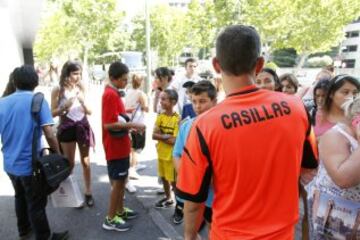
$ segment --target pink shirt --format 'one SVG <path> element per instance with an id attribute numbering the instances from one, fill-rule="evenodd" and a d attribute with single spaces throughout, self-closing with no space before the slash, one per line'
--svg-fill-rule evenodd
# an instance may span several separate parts
<path id="1" fill-rule="evenodd" d="M 321 110 L 318 110 L 317 114 L 316 112 L 314 131 L 317 138 L 318 138 L 323 135 L 323 134 L 334 126 L 335 126 L 335 123 L 332 123 L 327 120 L 323 117 L 323 114 Z"/>

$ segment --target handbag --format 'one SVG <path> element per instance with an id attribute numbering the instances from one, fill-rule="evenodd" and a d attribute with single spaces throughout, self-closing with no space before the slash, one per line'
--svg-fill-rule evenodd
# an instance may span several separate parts
<path id="1" fill-rule="evenodd" d="M 110 129 L 108 130 L 111 136 L 119 138 L 123 137 L 129 134 L 129 133 L 128 129 L 112 130 Z M 129 117 L 125 114 L 120 114 L 118 118 L 122 118 L 124 122 L 128 122 L 130 121 Z"/>
<path id="2" fill-rule="evenodd" d="M 68 178 L 61 182 L 61 183 L 58 189 L 51 194 L 50 197 L 53 207 L 79 207 L 83 205 L 84 201 L 83 196 L 77 183 L 72 176 L 71 174 Z"/>
<path id="3" fill-rule="evenodd" d="M 32 143 L 32 184 L 35 194 L 48 195 L 56 190 L 59 186 L 61 182 L 67 178 L 70 174 L 70 165 L 68 159 L 61 155 L 56 153 L 50 153 L 49 155 L 41 156 L 38 155 L 38 141 L 41 130 L 40 121 L 40 112 L 44 96 L 42 93 L 36 93 L 33 97 L 31 107 L 31 113 L 34 120 L 34 125 Z"/>
<path id="4" fill-rule="evenodd" d="M 131 135 L 132 147 L 133 149 L 137 150 L 141 150 L 145 147 L 146 137 L 146 132 L 139 132 L 133 131 L 129 134 Z M 141 114 L 141 106 L 139 103 L 132 114 L 131 121 L 133 122 L 137 122 L 141 121 L 141 115 L 139 115 L 139 113 Z"/>
<path id="5" fill-rule="evenodd" d="M 137 132 L 131 132 L 132 148 L 136 150 L 142 150 L 145 146 L 146 139 L 146 135 L 145 131 L 141 133 Z"/>

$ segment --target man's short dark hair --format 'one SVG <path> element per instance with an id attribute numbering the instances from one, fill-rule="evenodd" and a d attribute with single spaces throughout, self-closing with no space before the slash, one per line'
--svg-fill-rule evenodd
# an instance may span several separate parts
<path id="1" fill-rule="evenodd" d="M 15 87 L 20 90 L 25 90 L 32 91 L 37 87 L 39 82 L 39 78 L 33 66 L 29 65 L 23 65 L 23 66 L 15 68 L 15 69 L 12 74 L 13 79 Z"/>
<path id="2" fill-rule="evenodd" d="M 215 86 L 209 81 L 207 80 L 201 80 L 193 85 L 190 91 L 190 93 L 195 95 L 199 95 L 205 92 L 207 93 L 208 97 L 212 100 L 216 99 L 217 93 Z"/>
<path id="3" fill-rule="evenodd" d="M 184 63 L 184 66 L 187 67 L 187 64 L 190 63 L 196 63 L 197 62 L 195 58 L 187 58 Z"/>
<path id="4" fill-rule="evenodd" d="M 216 57 L 223 71 L 226 73 L 237 76 L 244 74 L 249 73 L 253 70 L 261 52 L 261 45 L 260 38 L 257 32 L 254 28 L 250 26 L 240 25 L 234 25 L 226 28 L 220 33 L 216 41 Z"/>
<path id="5" fill-rule="evenodd" d="M 127 74 L 129 73 L 129 69 L 126 65 L 119 61 L 116 61 L 111 64 L 109 68 L 108 73 L 110 79 L 118 79 L 125 74 Z"/>

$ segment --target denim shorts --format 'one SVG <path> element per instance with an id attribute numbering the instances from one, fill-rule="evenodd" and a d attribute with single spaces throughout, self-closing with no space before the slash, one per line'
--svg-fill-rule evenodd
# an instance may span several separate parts
<path id="1" fill-rule="evenodd" d="M 126 158 L 110 160 L 111 161 L 107 161 L 108 174 L 110 179 L 113 180 L 125 180 L 128 176 L 128 171 L 130 166 L 130 162 L 129 157 L 126 157 Z"/>

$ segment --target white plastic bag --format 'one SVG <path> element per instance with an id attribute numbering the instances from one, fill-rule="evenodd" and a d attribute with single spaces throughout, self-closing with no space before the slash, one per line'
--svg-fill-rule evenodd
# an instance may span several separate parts
<path id="1" fill-rule="evenodd" d="M 61 183 L 58 189 L 50 195 L 51 200 L 53 207 L 77 207 L 81 206 L 84 202 L 84 200 L 77 183 L 73 178 L 70 174 L 70 176 L 62 182 Z"/>

